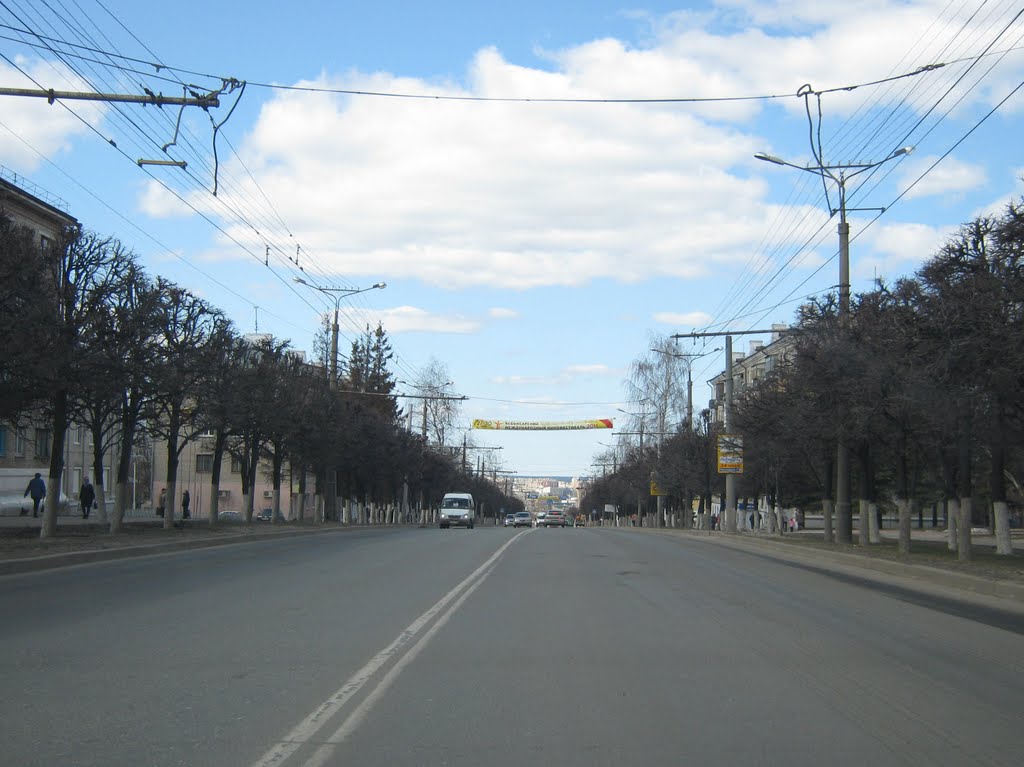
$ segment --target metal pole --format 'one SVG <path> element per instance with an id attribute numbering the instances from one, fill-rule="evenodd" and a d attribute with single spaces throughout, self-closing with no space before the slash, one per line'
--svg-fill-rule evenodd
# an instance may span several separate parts
<path id="1" fill-rule="evenodd" d="M 692 380 L 692 364 L 688 364 L 687 406 L 687 429 L 691 431 L 693 430 L 693 410 L 692 393 L 693 389 Z"/>
<path id="2" fill-rule="evenodd" d="M 726 335 L 726 369 L 725 392 L 724 421 L 724 432 L 730 435 L 732 427 L 733 381 L 733 366 L 732 335 Z M 727 473 L 725 479 L 725 532 L 733 533 L 737 532 L 736 519 L 736 499 L 735 474 Z"/>
<path id="3" fill-rule="evenodd" d="M 338 372 L 337 368 L 338 350 L 339 326 L 339 306 L 340 296 L 335 302 L 335 309 L 333 318 L 331 342 L 331 357 L 330 366 L 332 387 L 337 389 L 338 385 Z"/>
<path id="4" fill-rule="evenodd" d="M 840 543 L 850 543 L 852 539 L 852 520 L 850 490 L 850 470 L 849 451 L 844 430 L 844 424 L 840 420 L 836 457 L 836 505 L 837 537 Z M 840 263 L 839 304 L 839 318 L 841 339 L 846 339 L 846 329 L 849 323 L 850 301 L 849 250 L 849 226 L 846 215 L 845 177 L 841 173 L 837 179 L 840 207 L 840 221 L 838 225 Z"/>

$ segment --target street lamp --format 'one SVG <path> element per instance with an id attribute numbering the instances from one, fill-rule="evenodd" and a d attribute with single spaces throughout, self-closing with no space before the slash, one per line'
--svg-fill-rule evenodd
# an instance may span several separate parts
<path id="1" fill-rule="evenodd" d="M 754 158 L 778 165 L 790 167 L 819 176 L 824 180 L 829 178 L 837 185 L 839 196 L 839 208 L 833 209 L 830 202 L 830 215 L 841 214 L 838 226 L 840 266 L 839 299 L 839 310 L 840 328 L 844 327 L 848 320 L 850 293 L 849 258 L 849 226 L 847 222 L 846 183 L 849 179 L 892 160 L 912 153 L 913 146 L 905 146 L 895 150 L 882 160 L 871 163 L 805 166 L 797 165 L 766 153 L 756 153 Z M 849 482 L 850 478 L 849 455 L 848 447 L 840 434 L 836 456 L 836 512 L 840 528 L 840 542 L 849 542 L 852 538 L 852 523 Z M 885 208 L 855 208 L 854 210 L 877 210 L 884 212 Z M 826 540 L 831 540 L 831 530 L 826 526 Z"/>
<path id="2" fill-rule="evenodd" d="M 330 288 L 317 285 L 299 277 L 293 277 L 294 282 L 304 285 L 334 298 L 334 311 L 332 328 L 330 372 L 332 387 L 336 389 L 338 384 L 337 367 L 339 323 L 339 307 L 341 299 L 372 290 L 386 288 L 386 282 L 380 282 L 366 288 L 356 289 Z"/>

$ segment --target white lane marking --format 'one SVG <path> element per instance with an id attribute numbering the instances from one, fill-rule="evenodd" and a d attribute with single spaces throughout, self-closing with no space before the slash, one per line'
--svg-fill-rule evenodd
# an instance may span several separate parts
<path id="1" fill-rule="evenodd" d="M 474 582 L 483 572 L 487 571 L 512 543 L 530 531 L 526 530 L 510 539 L 487 560 L 402 631 L 390 644 L 379 652 L 323 703 L 297 725 L 279 742 L 270 748 L 252 767 L 279 767 L 287 761 L 293 753 L 303 746 L 343 708 L 387 662 L 396 656 L 407 645 L 451 602 L 465 589 L 469 593 L 475 589 Z"/>
<path id="2" fill-rule="evenodd" d="M 401 673 L 419 654 L 429 643 L 433 637 L 459 609 L 463 603 L 483 582 L 493 571 L 492 567 L 466 590 L 461 595 L 450 607 L 396 663 L 367 696 L 352 712 L 341 725 L 302 767 L 323 767 L 340 744 L 359 727 L 373 707 L 383 696 Z"/>

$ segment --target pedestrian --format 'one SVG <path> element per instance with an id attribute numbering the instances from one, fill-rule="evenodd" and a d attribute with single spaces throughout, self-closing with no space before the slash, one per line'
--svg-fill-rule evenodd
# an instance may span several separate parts
<path id="1" fill-rule="evenodd" d="M 91 510 L 94 506 L 96 498 L 95 489 L 86 476 L 79 492 L 79 498 L 81 509 L 83 519 L 88 519 Z"/>
<path id="2" fill-rule="evenodd" d="M 166 488 L 162 488 L 157 503 L 156 512 L 159 517 L 164 517 L 165 513 L 166 499 Z"/>
<path id="3" fill-rule="evenodd" d="M 190 492 L 186 489 L 183 493 L 181 502 L 182 510 L 182 519 L 190 519 Z"/>
<path id="4" fill-rule="evenodd" d="M 38 517 L 39 505 L 46 495 L 46 486 L 41 474 L 37 472 L 29 482 L 23 497 L 31 496 L 33 504 L 33 517 Z M 22 509 L 20 516 L 27 516 L 27 509 Z"/>

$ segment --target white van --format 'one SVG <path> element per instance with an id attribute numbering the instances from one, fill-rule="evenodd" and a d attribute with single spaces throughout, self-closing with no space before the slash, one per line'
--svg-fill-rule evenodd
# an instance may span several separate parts
<path id="1" fill-rule="evenodd" d="M 441 504 L 439 525 L 441 529 L 446 529 L 451 526 L 463 526 L 473 530 L 475 522 L 475 503 L 472 495 L 467 493 L 449 493 L 444 496 Z"/>

